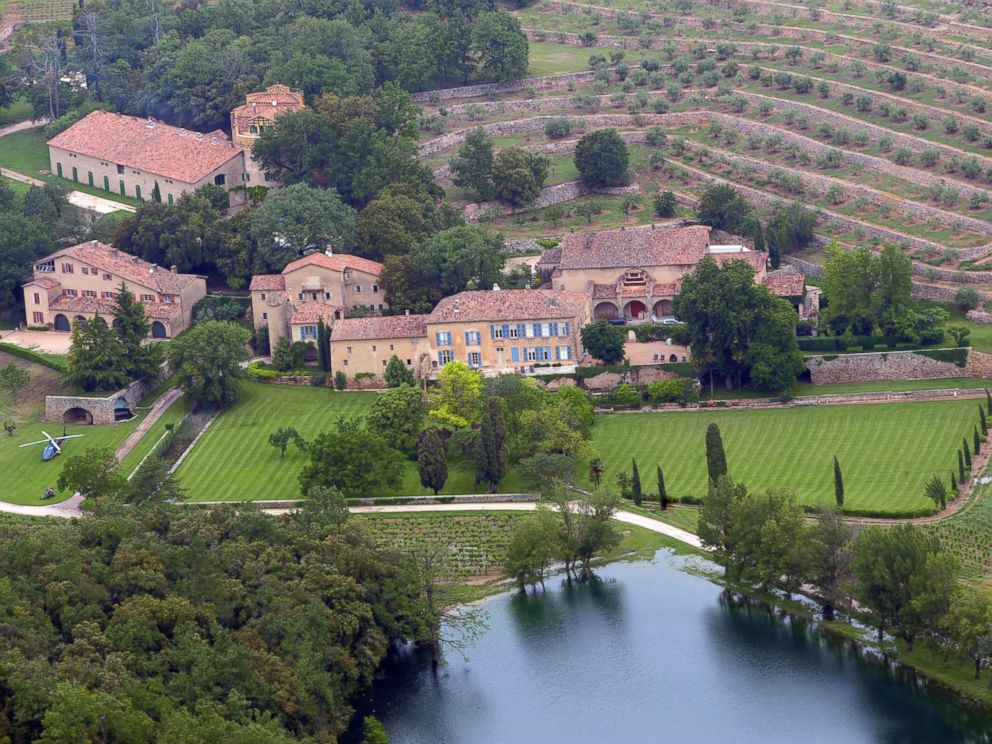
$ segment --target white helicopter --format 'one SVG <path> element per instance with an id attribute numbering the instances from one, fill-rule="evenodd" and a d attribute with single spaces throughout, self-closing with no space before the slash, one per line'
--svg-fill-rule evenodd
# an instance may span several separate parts
<path id="1" fill-rule="evenodd" d="M 66 427 L 61 437 L 53 437 L 43 430 L 42 433 L 46 439 L 20 445 L 21 448 L 41 444 L 45 444 L 42 456 L 43 461 L 51 460 L 62 452 L 61 443 L 68 439 L 83 437 L 83 434 L 71 435 L 66 435 Z"/>

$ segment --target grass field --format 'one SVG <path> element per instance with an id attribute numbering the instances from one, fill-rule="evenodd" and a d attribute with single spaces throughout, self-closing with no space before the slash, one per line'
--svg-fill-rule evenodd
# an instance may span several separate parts
<path id="1" fill-rule="evenodd" d="M 637 460 L 645 490 L 654 491 L 655 466 L 662 464 L 669 494 L 705 494 L 705 430 L 711 421 L 720 425 L 731 476 L 755 489 L 778 487 L 794 490 L 803 504 L 834 503 L 832 459 L 836 454 L 842 466 L 846 490 L 845 506 L 852 509 L 867 509 L 890 513 L 932 506 L 923 493 L 924 481 L 935 471 L 949 479 L 962 435 L 970 435 L 977 421 L 979 400 L 731 411 L 683 412 L 604 416 L 594 426 L 593 443 L 606 467 L 608 483 L 621 470 L 631 470 L 631 457 Z"/>
<path id="2" fill-rule="evenodd" d="M 291 387 L 245 382 L 242 386 L 243 398 L 217 419 L 177 471 L 190 501 L 212 501 L 258 499 L 299 499 L 298 474 L 308 460 L 306 455 L 290 446 L 283 458 L 267 441 L 269 434 L 281 426 L 293 426 L 306 438 L 311 438 L 332 427 L 337 417 L 363 416 L 372 403 L 375 393 L 339 393 L 326 388 Z M 475 493 L 474 477 L 464 464 L 449 463 L 449 476 L 442 494 Z M 414 462 L 408 462 L 402 486 L 396 494 L 369 494 L 373 496 L 404 495 L 428 495 L 428 491 L 421 486 Z M 512 473 L 504 479 L 501 491 L 518 490 Z"/>

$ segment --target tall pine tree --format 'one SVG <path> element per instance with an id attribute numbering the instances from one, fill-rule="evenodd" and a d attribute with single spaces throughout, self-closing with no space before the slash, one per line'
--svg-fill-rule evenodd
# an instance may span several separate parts
<path id="1" fill-rule="evenodd" d="M 116 336 L 101 316 L 97 315 L 94 319 L 88 322 L 77 322 L 72 331 L 66 371 L 62 380 L 68 387 L 76 387 L 88 392 L 110 392 L 126 386 L 131 380 L 127 373 L 121 345 Z"/>
<path id="2" fill-rule="evenodd" d="M 159 374 L 162 361 L 162 348 L 160 344 L 146 342 L 150 332 L 151 325 L 144 307 L 122 281 L 118 287 L 112 310 L 114 317 L 113 327 L 120 345 L 125 372 L 133 380 L 154 380 Z"/>
<path id="3" fill-rule="evenodd" d="M 709 482 L 714 483 L 723 475 L 727 475 L 728 471 L 726 458 L 719 428 L 716 423 L 710 423 L 707 429 L 706 436 L 706 458 Z"/>
<path id="4" fill-rule="evenodd" d="M 842 474 L 838 459 L 835 455 L 833 460 L 834 466 L 834 475 L 835 497 L 836 503 L 838 507 L 843 507 L 844 499 L 844 486 Z"/>

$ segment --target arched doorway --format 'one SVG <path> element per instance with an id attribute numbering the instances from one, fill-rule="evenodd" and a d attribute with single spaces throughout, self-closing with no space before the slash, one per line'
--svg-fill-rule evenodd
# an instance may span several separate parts
<path id="1" fill-rule="evenodd" d="M 669 361 L 670 363 L 674 363 L 678 362 L 678 358 L 676 354 L 671 354 L 669 357 Z"/>
<path id="2" fill-rule="evenodd" d="M 619 311 L 614 303 L 605 301 L 597 304 L 594 309 L 594 317 L 597 319 L 602 319 L 609 320 L 618 317 Z"/>
<path id="3" fill-rule="evenodd" d="M 56 331 L 63 331 L 67 332 L 71 330 L 70 323 L 67 317 L 62 314 L 57 314 L 54 319 L 54 327 Z"/>
<path id="4" fill-rule="evenodd" d="M 123 421 L 130 420 L 134 415 L 125 399 L 122 397 L 115 401 L 114 409 L 115 421 Z"/>
<path id="5" fill-rule="evenodd" d="M 151 326 L 151 334 L 153 338 L 162 339 L 167 338 L 166 328 L 165 328 L 164 324 L 159 321 L 154 321 Z"/>
<path id="6" fill-rule="evenodd" d="M 658 318 L 669 317 L 673 316 L 674 312 L 674 304 L 672 300 L 662 299 L 654 304 L 653 311 L 654 316 Z"/>
<path id="7" fill-rule="evenodd" d="M 112 322 L 112 327 L 115 329 L 121 329 L 123 326 L 123 321 L 119 318 L 114 318 Z"/>
<path id="8" fill-rule="evenodd" d="M 87 317 L 80 315 L 76 315 L 73 321 L 75 325 L 80 325 L 86 327 L 88 323 Z"/>
<path id="9" fill-rule="evenodd" d="M 637 300 L 632 300 L 624 307 L 624 314 L 627 319 L 640 319 L 647 309 L 645 304 L 641 301 Z"/>
<path id="10" fill-rule="evenodd" d="M 65 411 L 63 415 L 63 422 L 67 424 L 93 424 L 93 417 L 91 413 L 85 409 L 80 407 L 74 407 Z"/>

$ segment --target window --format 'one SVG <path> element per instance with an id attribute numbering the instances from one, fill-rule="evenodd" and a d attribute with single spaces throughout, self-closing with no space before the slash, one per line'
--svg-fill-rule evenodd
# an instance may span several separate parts
<path id="1" fill-rule="evenodd" d="M 312 300 L 316 301 L 317 299 L 317 292 L 312 292 L 311 295 Z"/>
<path id="2" fill-rule="evenodd" d="M 33 323 L 37 325 L 44 324 L 44 314 L 41 312 L 33 312 Z"/>
<path id="3" fill-rule="evenodd" d="M 346 359 L 347 360 L 343 360 L 343 366 L 347 367 L 349 365 L 349 361 Z"/>
<path id="4" fill-rule="evenodd" d="M 385 367 L 387 366 L 387 360 L 382 360 L 382 366 Z"/>
<path id="5" fill-rule="evenodd" d="M 263 320 L 267 320 L 267 313 L 265 312 L 262 313 L 262 318 Z"/>
<path id="6" fill-rule="evenodd" d="M 132 174 L 137 175 L 141 175 L 141 171 L 137 170 L 132 170 Z"/>
<path id="7" fill-rule="evenodd" d="M 361 293 L 362 291 L 362 286 L 360 285 L 355 285 L 355 289 L 356 293 Z"/>
<path id="8" fill-rule="evenodd" d="M 259 129 L 257 125 L 253 124 L 252 123 L 249 127 L 249 132 L 252 134 L 257 134 L 259 133 Z"/>
<path id="9" fill-rule="evenodd" d="M 566 323 L 558 325 L 559 331 L 560 336 L 571 336 L 570 329 L 570 323 L 566 322 Z"/>
<path id="10" fill-rule="evenodd" d="M 376 345 L 372 345 L 372 351 L 375 352 L 377 351 L 377 347 Z"/>
<path id="11" fill-rule="evenodd" d="M 73 166 L 72 169 L 72 179 L 74 182 L 78 182 L 78 171 L 77 167 Z"/>
<path id="12" fill-rule="evenodd" d="M 81 274 L 86 275 L 89 273 L 89 269 L 86 267 L 81 267 Z"/>
<path id="13" fill-rule="evenodd" d="M 110 281 L 112 280 L 112 276 L 108 273 L 104 273 L 102 278 L 106 281 Z"/>
<path id="14" fill-rule="evenodd" d="M 480 352 L 470 352 L 468 355 L 468 362 L 469 366 L 474 368 L 478 368 L 482 366 L 482 358 Z"/>
<path id="15" fill-rule="evenodd" d="M 477 346 L 481 345 L 481 334 L 477 331 L 465 331 L 465 342 L 467 346 Z"/>
<path id="16" fill-rule="evenodd" d="M 163 295 L 162 298 L 162 302 L 166 304 L 172 304 L 174 299 L 172 295 Z"/>
<path id="17" fill-rule="evenodd" d="M 33 296 L 34 304 L 40 304 L 40 294 L 38 293 L 34 293 Z"/>
<path id="18" fill-rule="evenodd" d="M 558 346 L 556 349 L 557 354 L 556 357 L 559 361 L 571 360 L 572 356 L 572 350 L 571 346 Z"/>
<path id="19" fill-rule="evenodd" d="M 117 163 L 116 168 L 118 174 L 124 174 L 125 170 L 123 165 Z"/>
<path id="20" fill-rule="evenodd" d="M 64 289 L 63 291 L 63 295 L 66 296 L 77 296 L 77 290 L 73 289 Z"/>
<path id="21" fill-rule="evenodd" d="M 445 349 L 438 352 L 438 363 L 442 366 L 453 361 L 453 354 L 452 350 Z"/>
<path id="22" fill-rule="evenodd" d="M 373 293 L 378 293 L 379 291 L 379 286 L 377 285 L 373 285 L 372 290 Z"/>
<path id="23" fill-rule="evenodd" d="M 304 296 L 302 292 L 298 294 L 298 298 L 301 302 L 302 301 Z"/>
<path id="24" fill-rule="evenodd" d="M 436 332 L 436 345 L 440 347 L 443 346 L 451 346 L 452 343 L 451 334 L 450 332 Z"/>
<path id="25" fill-rule="evenodd" d="M 533 338 L 537 333 L 536 328 L 538 324 L 525 324 L 525 338 Z"/>
<path id="26" fill-rule="evenodd" d="M 154 300 L 154 296 L 151 294 L 142 294 L 141 297 L 142 301 L 149 302 L 155 301 Z"/>
<path id="27" fill-rule="evenodd" d="M 347 347 L 347 353 L 350 354 L 352 353 L 352 347 Z"/>
<path id="28" fill-rule="evenodd" d="M 330 300 L 331 298 L 331 293 L 329 292 L 325 292 L 324 294 L 325 300 Z"/>
<path id="29" fill-rule="evenodd" d="M 105 299 L 114 299 L 116 293 L 108 291 L 104 291 L 102 292 L 101 293 L 101 297 Z"/>
<path id="30" fill-rule="evenodd" d="M 520 334 L 520 325 L 510 325 L 508 326 L 504 326 L 504 328 L 508 328 L 509 332 L 508 334 L 509 338 L 517 338 Z"/>
<path id="31" fill-rule="evenodd" d="M 491 327 L 491 337 L 494 339 L 500 339 L 504 338 L 503 326 L 492 324 Z"/>
<path id="32" fill-rule="evenodd" d="M 84 297 L 88 297 L 95 298 L 97 295 L 96 291 L 92 290 L 83 290 L 83 295 Z"/>
<path id="33" fill-rule="evenodd" d="M 174 203 L 173 195 L 171 193 L 167 195 L 167 201 L 168 205 L 173 205 Z"/>
<path id="34" fill-rule="evenodd" d="M 412 365 L 412 361 L 411 359 L 407 359 L 406 362 L 407 366 L 411 366 Z"/>
<path id="35" fill-rule="evenodd" d="M 390 351 L 394 351 L 394 344 L 389 344 L 389 349 Z"/>
<path id="36" fill-rule="evenodd" d="M 317 325 L 303 325 L 300 329 L 300 337 L 301 341 L 316 340 L 317 336 Z"/>
<path id="37" fill-rule="evenodd" d="M 534 347 L 524 347 L 524 357 L 525 361 L 536 361 L 538 357 L 537 356 L 537 349 Z"/>
<path id="38" fill-rule="evenodd" d="M 69 274 L 73 274 L 73 265 L 70 263 L 63 263 L 61 267 L 62 269 L 62 273 Z"/>
<path id="39" fill-rule="evenodd" d="M 225 174 L 218 174 L 214 179 L 214 184 L 221 186 L 225 185 L 226 179 Z"/>
<path id="40" fill-rule="evenodd" d="M 265 300 L 266 299 L 266 295 L 263 291 L 260 296 L 261 300 Z"/>

